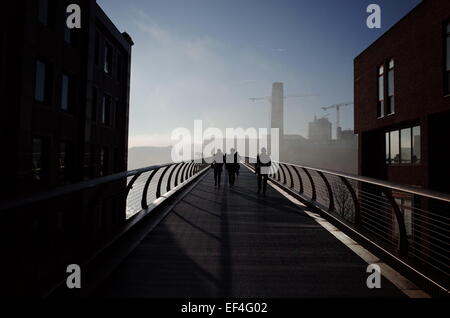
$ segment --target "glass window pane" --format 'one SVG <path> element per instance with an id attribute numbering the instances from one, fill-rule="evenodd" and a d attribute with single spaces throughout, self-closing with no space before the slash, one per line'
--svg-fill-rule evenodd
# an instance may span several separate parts
<path id="1" fill-rule="evenodd" d="M 384 99 L 384 76 L 380 76 L 379 78 L 378 85 L 378 93 L 379 91 L 378 97 L 380 101 Z"/>
<path id="2" fill-rule="evenodd" d="M 393 69 L 394 67 L 394 61 L 392 58 L 389 62 L 389 69 Z"/>
<path id="3" fill-rule="evenodd" d="M 57 162 L 58 176 L 60 180 L 62 180 L 66 179 L 67 161 L 67 146 L 65 142 L 60 142 L 59 145 L 59 150 L 57 156 Z"/>
<path id="4" fill-rule="evenodd" d="M 61 109 L 66 110 L 68 110 L 69 98 L 69 78 L 67 75 L 63 75 L 62 78 L 62 82 L 61 101 Z"/>
<path id="5" fill-rule="evenodd" d="M 384 71 L 384 66 L 380 66 L 379 71 L 379 75 L 383 75 Z"/>
<path id="6" fill-rule="evenodd" d="M 417 126 L 413 128 L 413 135 L 412 139 L 413 145 L 413 163 L 420 163 L 421 159 L 421 131 L 420 126 Z"/>
<path id="7" fill-rule="evenodd" d="M 447 71 L 450 71 L 450 36 L 447 36 L 447 43 L 446 47 L 447 45 L 446 52 L 446 67 Z"/>
<path id="8" fill-rule="evenodd" d="M 37 101 L 44 102 L 45 100 L 45 86 L 46 68 L 44 63 L 38 60 L 36 63 L 35 87 L 35 98 Z"/>
<path id="9" fill-rule="evenodd" d="M 393 96 L 394 94 L 394 71 L 392 70 L 391 69 L 388 73 L 388 94 L 389 96 Z"/>
<path id="10" fill-rule="evenodd" d="M 401 163 L 406 164 L 410 164 L 412 161 L 412 156 L 411 135 L 411 128 L 406 128 L 408 129 L 402 129 L 400 134 L 401 136 Z"/>
<path id="11" fill-rule="evenodd" d="M 385 135 L 385 146 L 386 158 L 385 156 L 386 160 L 386 163 L 389 164 L 390 156 L 390 145 L 389 141 L 390 137 L 389 132 L 386 132 Z"/>
<path id="12" fill-rule="evenodd" d="M 70 44 L 71 42 L 71 29 L 68 28 L 66 24 L 64 24 L 64 38 L 65 42 Z"/>
<path id="13" fill-rule="evenodd" d="M 38 15 L 39 20 L 42 24 L 47 25 L 48 21 L 48 0 L 39 0 L 39 4 Z"/>
<path id="14" fill-rule="evenodd" d="M 400 154 L 399 135 L 399 131 L 392 131 L 390 134 L 390 155 L 391 163 L 397 164 L 400 163 Z"/>
<path id="15" fill-rule="evenodd" d="M 42 139 L 38 138 L 33 138 L 32 143 L 32 172 L 33 178 L 37 180 L 41 180 L 42 178 L 42 160 L 43 144 Z"/>

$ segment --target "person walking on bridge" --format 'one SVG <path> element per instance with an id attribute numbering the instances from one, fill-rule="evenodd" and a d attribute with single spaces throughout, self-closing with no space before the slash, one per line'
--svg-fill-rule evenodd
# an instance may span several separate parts
<path id="1" fill-rule="evenodd" d="M 231 148 L 229 154 L 226 154 L 225 159 L 225 166 L 228 173 L 228 180 L 230 188 L 234 187 L 236 170 L 237 160 L 237 154 L 234 148 Z"/>
<path id="2" fill-rule="evenodd" d="M 220 190 L 221 178 L 223 168 L 224 160 L 224 155 L 220 148 L 219 148 L 214 156 L 213 166 L 215 186 L 219 186 L 218 187 Z"/>
<path id="3" fill-rule="evenodd" d="M 255 174 L 257 175 L 257 179 L 258 187 L 257 193 L 260 194 L 262 187 L 264 197 L 266 194 L 267 184 L 268 180 L 268 176 L 270 172 L 271 164 L 271 159 L 267 152 L 266 148 L 263 147 L 261 150 L 261 153 L 257 155 L 257 160 L 255 170 Z"/>

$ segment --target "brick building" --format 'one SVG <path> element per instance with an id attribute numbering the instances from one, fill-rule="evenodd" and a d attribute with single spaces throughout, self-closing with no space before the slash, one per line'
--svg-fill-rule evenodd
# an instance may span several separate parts
<path id="1" fill-rule="evenodd" d="M 0 183 L 2 197 L 20 196 L 66 184 L 127 170 L 130 64 L 132 41 L 129 35 L 118 30 L 94 0 L 65 1 L 47 0 L 28 0 L 7 2 L 4 12 L 9 12 L 2 18 L 0 60 L 0 94 L 1 106 L 0 126 L 1 132 L 0 139 L 4 150 L 1 160 L 4 171 Z M 67 17 L 66 8 L 70 3 L 77 3 L 81 9 L 81 29 L 68 29 L 65 22 Z"/>
<path id="2" fill-rule="evenodd" d="M 355 132 L 359 134 L 359 173 L 362 175 L 446 192 L 450 192 L 450 166 L 446 155 L 450 138 L 450 0 L 424 0 L 389 30 L 354 59 L 355 121 Z"/>

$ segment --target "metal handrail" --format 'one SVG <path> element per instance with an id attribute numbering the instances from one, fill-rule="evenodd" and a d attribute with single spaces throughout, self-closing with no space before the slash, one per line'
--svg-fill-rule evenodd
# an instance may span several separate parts
<path id="1" fill-rule="evenodd" d="M 117 173 L 102 177 L 79 182 L 78 183 L 66 185 L 40 193 L 31 195 L 23 198 L 15 198 L 12 200 L 7 200 L 0 202 L 0 213 L 4 212 L 4 211 L 13 209 L 51 199 L 76 192 L 95 187 L 124 179 L 133 176 L 158 169 L 180 163 L 166 163 L 159 165 L 154 165 L 142 168 Z M 204 159 L 196 159 L 201 162 Z"/>
<path id="2" fill-rule="evenodd" d="M 368 177 L 361 176 L 353 174 L 341 172 L 320 168 L 289 163 L 279 161 L 275 163 L 277 163 L 316 171 L 321 172 L 339 177 L 343 177 L 357 181 L 369 183 L 375 185 L 389 188 L 393 190 L 401 191 L 426 197 L 450 203 L 450 194 L 437 191 L 433 190 L 423 189 L 418 188 L 393 182 L 376 179 Z M 257 159 L 252 157 L 250 158 Z"/>
<path id="3" fill-rule="evenodd" d="M 277 167 L 269 177 L 272 182 L 299 199 L 312 208 L 317 209 L 320 214 L 335 220 L 342 226 L 354 233 L 363 237 L 374 246 L 380 247 L 405 264 L 417 272 L 423 277 L 440 291 L 444 289 L 448 290 L 450 274 L 448 266 L 444 266 L 449 254 L 442 254 L 441 250 L 446 250 L 446 244 L 445 238 L 450 239 L 445 227 L 432 227 L 435 222 L 441 222 L 441 218 L 447 216 L 450 211 L 450 194 L 416 188 L 391 182 L 318 168 L 283 162 L 272 161 L 272 168 Z M 303 171 L 309 180 L 311 193 L 304 193 L 304 181 L 298 170 Z M 427 213 L 427 226 L 419 219 L 415 218 L 416 213 Z M 250 169 L 256 162 L 255 158 L 245 157 Z M 290 171 L 289 166 L 296 174 L 289 173 L 289 180 L 286 180 L 285 170 Z M 410 201 L 410 206 L 399 202 L 403 197 Z M 383 225 L 375 222 L 378 218 L 382 218 Z M 406 221 L 407 213 L 411 213 L 410 221 Z M 422 254 L 419 259 L 416 254 L 417 250 Z M 382 204 L 374 204 L 374 200 Z"/>

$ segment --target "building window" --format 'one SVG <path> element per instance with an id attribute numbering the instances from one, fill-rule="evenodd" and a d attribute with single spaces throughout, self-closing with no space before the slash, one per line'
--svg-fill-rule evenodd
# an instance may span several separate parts
<path id="1" fill-rule="evenodd" d="M 384 67 L 383 65 L 379 67 L 378 72 L 378 96 L 377 113 L 377 117 L 379 118 L 384 116 Z"/>
<path id="2" fill-rule="evenodd" d="M 39 22 L 43 24 L 43 25 L 47 25 L 48 23 L 48 12 L 49 14 L 48 5 L 48 0 L 39 0 L 38 6 L 38 16 Z"/>
<path id="3" fill-rule="evenodd" d="M 68 178 L 68 154 L 67 156 L 68 148 L 68 144 L 65 142 L 59 142 L 57 156 L 57 168 L 58 180 L 61 181 L 66 181 Z"/>
<path id="4" fill-rule="evenodd" d="M 421 142 L 420 127 L 418 126 L 398 130 L 390 131 L 385 133 L 386 141 L 386 164 L 416 164 L 420 163 L 421 157 L 420 153 L 421 151 Z"/>
<path id="5" fill-rule="evenodd" d="M 406 128 L 408 129 L 404 129 L 400 130 L 400 153 L 401 163 L 404 164 L 411 164 L 412 162 L 412 142 L 411 133 L 412 129 L 410 128 Z"/>
<path id="6" fill-rule="evenodd" d="M 69 110 L 69 106 L 70 88 L 70 79 L 68 75 L 64 74 L 62 75 L 61 90 L 61 109 L 67 111 Z"/>
<path id="7" fill-rule="evenodd" d="M 48 76 L 47 72 L 48 72 L 46 64 L 42 61 L 38 60 L 36 62 L 35 84 L 35 100 L 40 102 L 44 102 L 47 100 L 48 82 Z"/>
<path id="8" fill-rule="evenodd" d="M 106 147 L 102 147 L 100 151 L 100 171 L 100 176 L 104 176 L 107 175 L 108 163 L 108 150 Z"/>
<path id="9" fill-rule="evenodd" d="M 100 63 L 99 58 L 100 60 L 100 36 L 98 31 L 95 31 L 94 46 L 94 60 L 96 66 L 97 64 L 97 67 Z"/>
<path id="10" fill-rule="evenodd" d="M 72 34 L 71 29 L 68 28 L 66 23 L 64 20 L 64 39 L 66 43 L 71 44 L 72 42 Z"/>
<path id="11" fill-rule="evenodd" d="M 122 56 L 121 54 L 117 54 L 117 59 L 116 76 L 116 80 L 120 82 L 122 80 L 123 72 L 123 67 Z"/>
<path id="12" fill-rule="evenodd" d="M 33 138 L 32 141 L 32 178 L 38 181 L 42 180 L 43 174 L 43 140 L 40 138 Z"/>
<path id="13" fill-rule="evenodd" d="M 391 131 L 390 134 L 390 163 L 393 164 L 399 164 L 400 162 L 400 144 L 399 139 L 400 135 L 398 130 L 396 131 Z"/>
<path id="14" fill-rule="evenodd" d="M 412 159 L 414 164 L 420 163 L 421 159 L 421 130 L 420 126 L 415 126 L 417 127 L 413 127 L 412 132 Z"/>
<path id="15" fill-rule="evenodd" d="M 112 73 L 113 54 L 113 51 L 112 46 L 107 43 L 105 43 L 104 54 L 104 72 L 111 75 Z"/>
<path id="16" fill-rule="evenodd" d="M 450 94 L 450 23 L 448 23 L 446 27 L 446 62 L 445 71 L 446 89 L 446 94 Z"/>
<path id="17" fill-rule="evenodd" d="M 97 120 L 98 102 L 98 89 L 95 87 L 93 87 L 92 90 L 92 121 L 96 121 Z"/>
<path id="18" fill-rule="evenodd" d="M 387 79 L 388 83 L 387 85 L 388 89 L 387 104 L 387 114 L 392 114 L 395 112 L 395 108 L 394 87 L 394 61 L 392 58 L 389 62 L 389 67 Z"/>
<path id="19" fill-rule="evenodd" d="M 110 124 L 111 114 L 111 96 L 104 94 L 103 97 L 102 101 L 100 117 L 101 123 L 105 125 L 109 125 Z"/>

